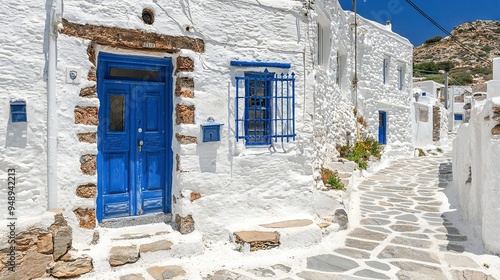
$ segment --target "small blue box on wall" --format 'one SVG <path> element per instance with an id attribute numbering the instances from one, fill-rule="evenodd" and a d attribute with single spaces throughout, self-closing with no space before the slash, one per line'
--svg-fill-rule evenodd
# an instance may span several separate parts
<path id="1" fill-rule="evenodd" d="M 206 123 L 202 124 L 201 125 L 202 130 L 203 142 L 213 142 L 220 141 L 220 129 L 223 124 L 218 123 L 214 122 L 213 118 L 209 118 Z"/>
<path id="2" fill-rule="evenodd" d="M 26 102 L 22 100 L 18 100 L 16 101 L 12 101 L 10 102 L 11 116 L 11 121 L 14 122 L 27 122 L 26 103 Z"/>

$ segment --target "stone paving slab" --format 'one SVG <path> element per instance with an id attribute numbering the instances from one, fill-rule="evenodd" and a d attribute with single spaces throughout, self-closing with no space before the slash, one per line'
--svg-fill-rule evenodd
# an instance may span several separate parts
<path id="1" fill-rule="evenodd" d="M 267 224 L 259 225 L 266 228 L 283 228 L 302 227 L 307 226 L 312 224 L 314 222 L 313 221 L 306 219 L 301 219 L 297 220 L 291 220 L 278 222 Z"/>
<path id="2" fill-rule="evenodd" d="M 377 257 L 381 259 L 407 259 L 433 263 L 440 263 L 438 257 L 435 253 L 403 247 L 397 246 L 389 245 L 382 250 Z"/>
<path id="3" fill-rule="evenodd" d="M 342 257 L 334 255 L 327 254 L 323 255 L 320 255 L 307 258 L 307 268 L 310 269 L 326 272 L 344 272 L 358 267 L 359 265 L 355 261 Z"/>

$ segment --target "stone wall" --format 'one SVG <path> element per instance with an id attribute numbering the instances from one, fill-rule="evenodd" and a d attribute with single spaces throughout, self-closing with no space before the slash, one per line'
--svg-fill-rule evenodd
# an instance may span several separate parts
<path id="1" fill-rule="evenodd" d="M 432 107 L 432 111 L 433 133 L 433 141 L 438 141 L 440 140 L 441 124 L 441 116 L 439 107 L 435 106 Z"/>
<path id="2" fill-rule="evenodd" d="M 0 259 L 0 278 L 7 280 L 24 280 L 52 276 L 58 278 L 62 278 L 75 277 L 90 272 L 93 268 L 92 258 L 84 255 L 77 256 L 72 248 L 73 238 L 72 230 L 61 213 L 54 216 L 55 222 L 47 228 L 30 228 L 29 230 L 17 233 L 14 246 L 17 255 L 11 260 L 15 262 L 15 271 L 8 270 L 10 258 L 9 256 L 10 248 L 0 249 L 2 255 Z"/>

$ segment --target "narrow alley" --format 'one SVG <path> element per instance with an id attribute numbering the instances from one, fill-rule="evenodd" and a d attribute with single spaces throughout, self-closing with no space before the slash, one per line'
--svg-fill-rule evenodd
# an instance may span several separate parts
<path id="1" fill-rule="evenodd" d="M 241 252 L 230 243 L 205 245 L 205 252 L 174 258 L 167 258 L 160 255 L 149 255 L 137 262 L 114 272 L 97 275 L 91 273 L 82 277 L 101 277 L 127 279 L 164 279 L 151 277 L 151 265 L 169 267 L 165 273 L 176 279 L 202 279 L 206 280 L 297 279 L 317 280 L 332 279 L 449 279 L 457 280 L 468 279 L 500 279 L 500 257 L 486 253 L 479 239 L 475 238 L 469 227 L 461 220 L 454 201 L 453 192 L 449 184 L 452 180 L 451 151 L 435 152 L 427 156 L 397 161 L 358 183 L 352 192 L 356 202 L 350 214 L 351 220 L 349 229 L 331 234 L 323 238 L 320 244 L 289 249 L 278 248 L 253 252 Z M 176 274 L 174 267 L 183 273 Z"/>
<path id="2" fill-rule="evenodd" d="M 466 234 L 467 228 L 460 220 L 453 203 L 449 203 L 448 196 L 454 196 L 447 188 L 452 178 L 450 152 L 445 155 L 415 158 L 400 161 L 381 171 L 359 184 L 361 224 L 350 231 L 345 241 L 345 246 L 334 250 L 334 254 L 319 255 L 307 258 L 307 268 L 316 271 L 352 275 L 374 279 L 496 279 L 485 276 L 494 274 L 497 279 L 500 273 L 500 257 L 480 253 L 482 246 Z M 305 279 L 348 279 L 344 276 L 335 278 L 318 272 L 307 271 L 297 274 Z"/>

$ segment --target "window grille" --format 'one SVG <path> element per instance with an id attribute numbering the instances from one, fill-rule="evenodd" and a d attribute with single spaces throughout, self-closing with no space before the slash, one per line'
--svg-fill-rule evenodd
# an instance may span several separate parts
<path id="1" fill-rule="evenodd" d="M 295 74 L 280 74 L 270 73 L 267 69 L 263 72 L 246 72 L 243 77 L 236 77 L 236 131 L 236 140 L 244 139 L 246 145 L 270 145 L 274 139 L 274 142 L 295 140 Z"/>

